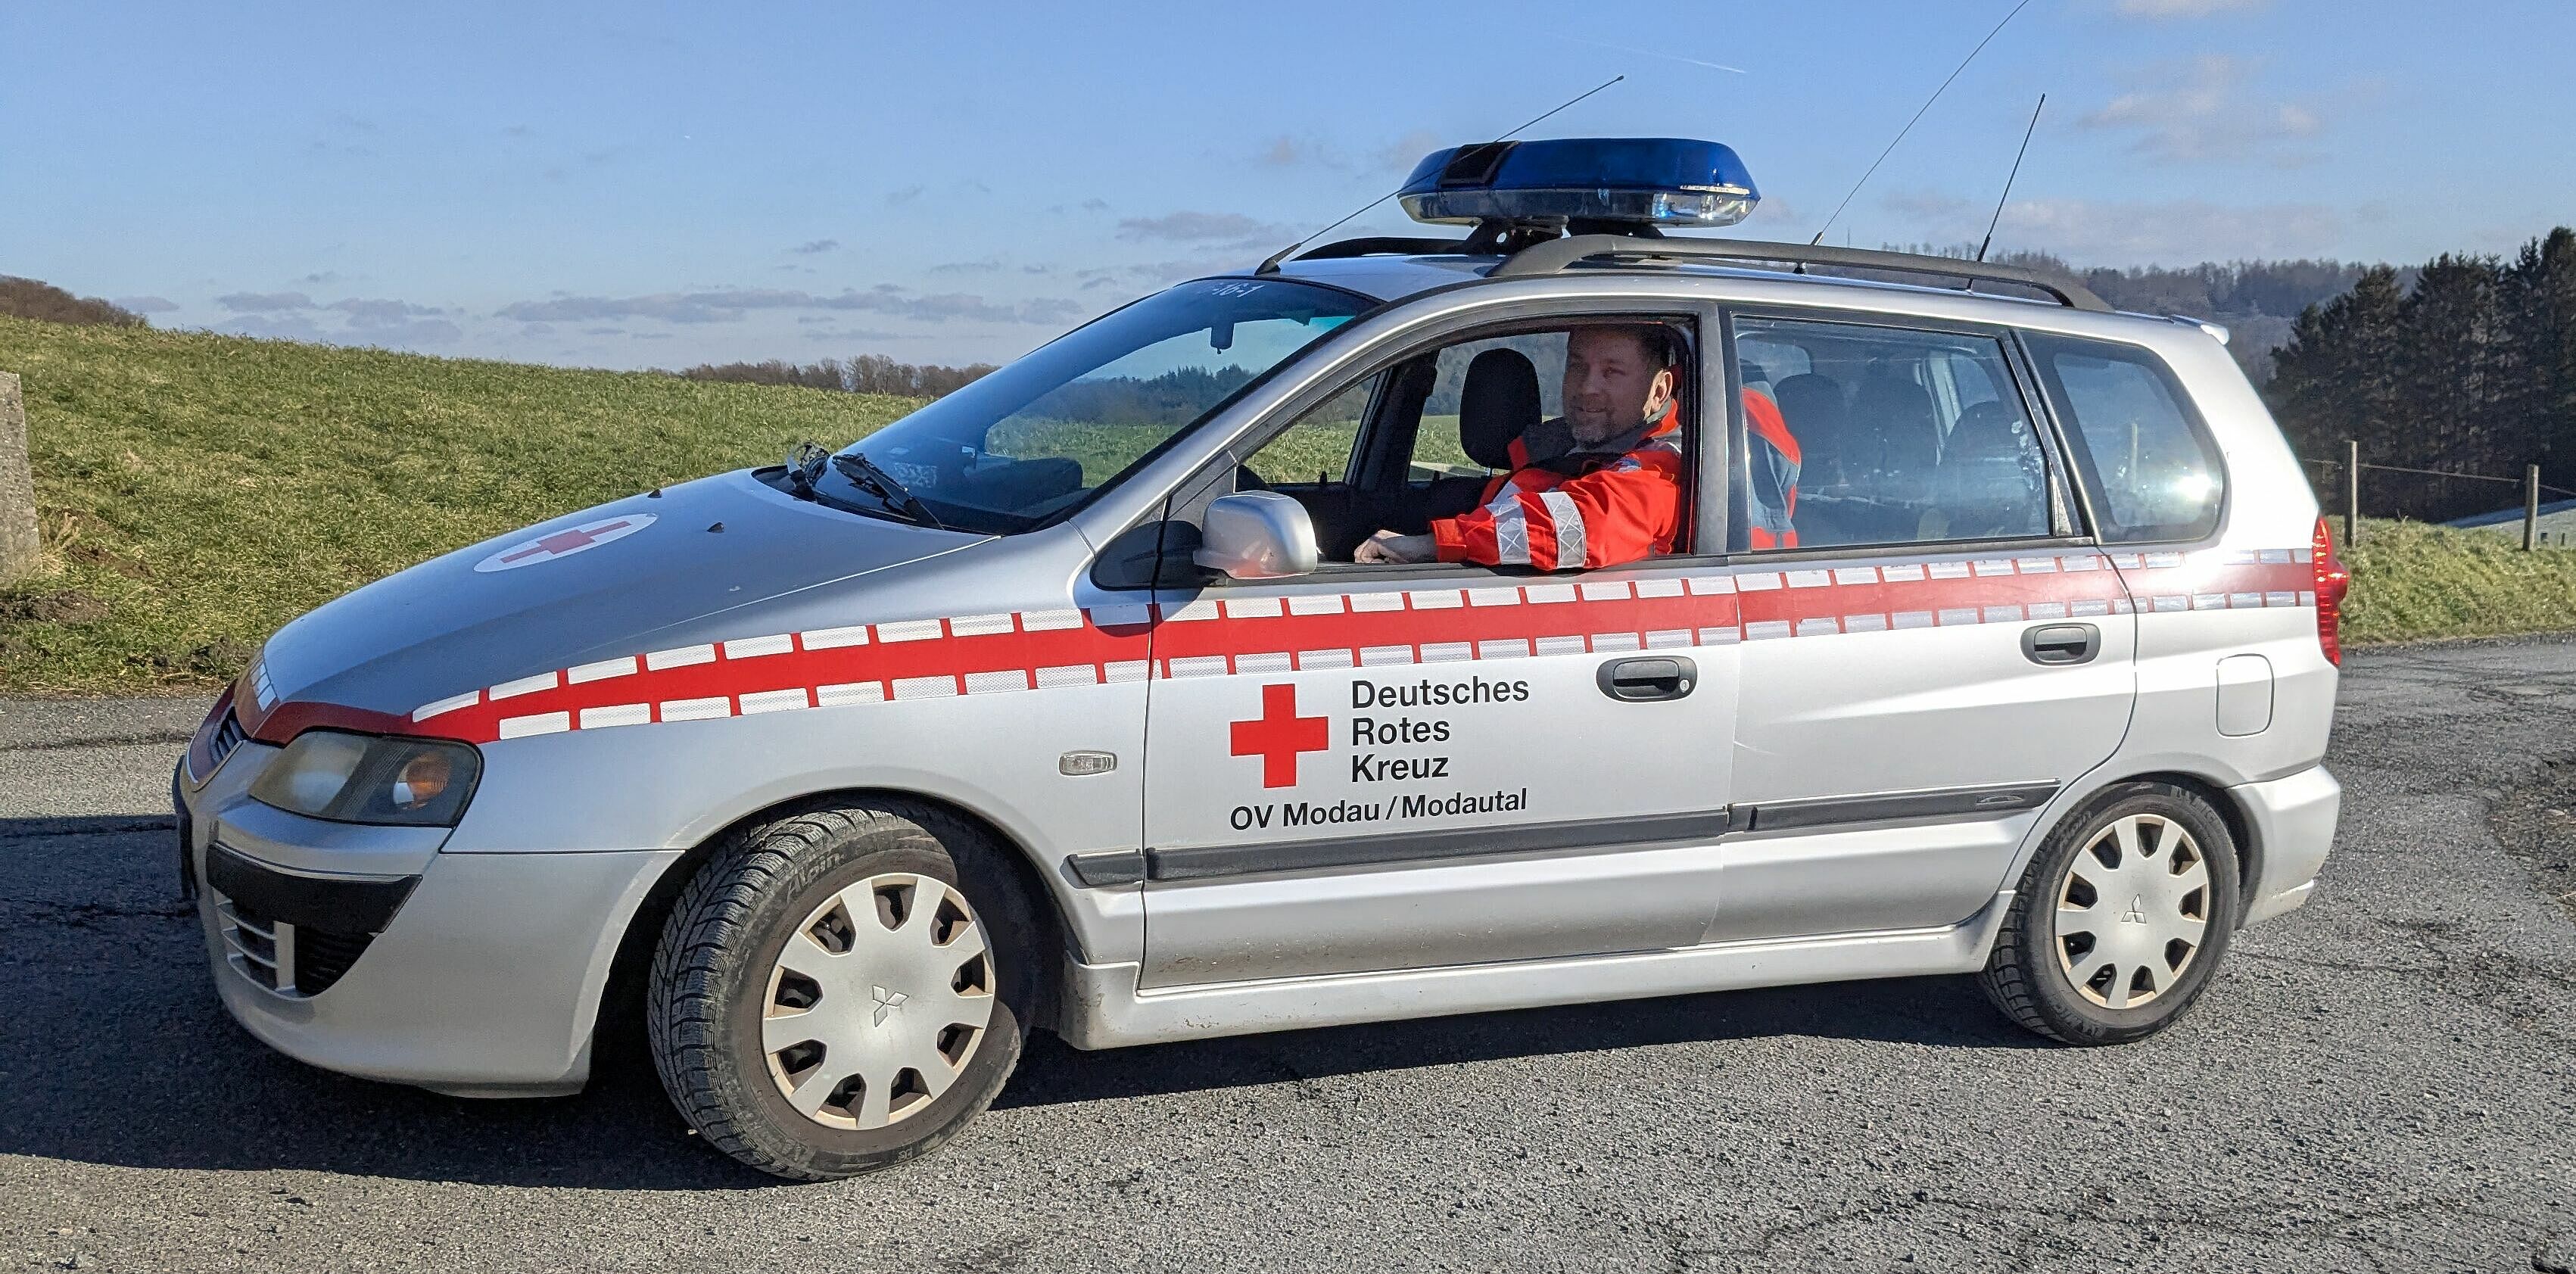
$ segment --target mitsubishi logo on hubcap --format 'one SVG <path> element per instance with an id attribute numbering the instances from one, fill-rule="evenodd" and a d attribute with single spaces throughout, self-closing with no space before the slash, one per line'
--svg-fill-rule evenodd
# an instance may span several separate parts
<path id="1" fill-rule="evenodd" d="M 901 992 L 889 990 L 881 986 L 871 986 L 871 994 L 876 1006 L 874 1010 L 872 1025 L 881 1026 L 889 1013 L 904 1004 L 909 997 Z"/>
<path id="2" fill-rule="evenodd" d="M 2144 924 L 2146 920 L 2144 913 L 2142 895 L 2134 895 L 2129 909 L 2120 914 L 2119 920 L 2126 923 Z"/>

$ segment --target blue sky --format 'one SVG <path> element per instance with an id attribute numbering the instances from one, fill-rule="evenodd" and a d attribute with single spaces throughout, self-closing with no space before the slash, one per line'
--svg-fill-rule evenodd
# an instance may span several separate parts
<path id="1" fill-rule="evenodd" d="M 1742 235 L 1806 239 L 1896 130 L 2013 0 L 1608 5 L 1562 2 L 1036 5 L 172 4 L 14 0 L 0 10 L 0 270 L 138 304 L 158 324 L 616 368 L 882 352 L 909 361 L 1005 360 L 1087 316 L 1178 278 L 1244 265 L 1393 186 L 1425 150 L 1490 136 L 1616 73 L 1630 77 L 1529 135 L 1702 135 L 1736 146 L 1767 196 Z M 1976 240 L 2035 98 L 2051 96 L 1997 242 L 2109 265 L 2299 255 L 2416 261 L 2442 250 L 2504 251 L 2576 212 L 2576 91 L 2562 61 L 2576 41 L 2576 4 L 2532 0 L 2441 6 L 2373 0 L 2034 0 L 1937 104 L 1833 228 L 1856 245 Z M 1345 232 L 1404 228 L 1392 202 Z"/>

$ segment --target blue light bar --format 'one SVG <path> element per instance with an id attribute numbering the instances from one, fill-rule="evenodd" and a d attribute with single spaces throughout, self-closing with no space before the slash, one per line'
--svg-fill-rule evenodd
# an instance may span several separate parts
<path id="1" fill-rule="evenodd" d="M 1487 219 L 1583 219 L 1691 227 L 1723 227 L 1743 221 L 1760 198 L 1746 167 L 1729 147 L 1714 142 L 1671 138 L 1614 138 L 1485 143 L 1436 151 L 1420 162 L 1397 195 L 1413 220 L 1442 224 L 1475 224 Z"/>

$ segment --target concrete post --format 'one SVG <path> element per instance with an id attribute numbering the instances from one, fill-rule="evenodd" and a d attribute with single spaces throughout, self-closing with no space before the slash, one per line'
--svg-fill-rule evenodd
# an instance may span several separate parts
<path id="1" fill-rule="evenodd" d="M 40 549 L 20 378 L 14 373 L 0 372 L 0 588 L 33 575 L 38 566 Z"/>
<path id="2" fill-rule="evenodd" d="M 2525 484 L 2525 512 L 2522 548 L 2527 552 L 2535 550 L 2537 539 L 2537 525 L 2540 501 L 2540 470 L 2537 464 L 2527 466 Z"/>

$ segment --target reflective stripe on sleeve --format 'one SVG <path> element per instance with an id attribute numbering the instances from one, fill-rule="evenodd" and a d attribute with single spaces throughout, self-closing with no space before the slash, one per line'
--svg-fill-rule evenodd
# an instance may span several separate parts
<path id="1" fill-rule="evenodd" d="M 1500 497 L 1486 508 L 1493 516 L 1497 562 L 1503 565 L 1531 565 L 1531 555 L 1527 523 L 1517 493 L 1507 489 Z"/>
<path id="2" fill-rule="evenodd" d="M 1539 493 L 1539 498 L 1546 506 L 1555 527 L 1555 560 L 1551 565 L 1555 570 L 1582 566 L 1586 559 L 1585 528 L 1582 512 L 1571 496 L 1552 489 Z"/>

